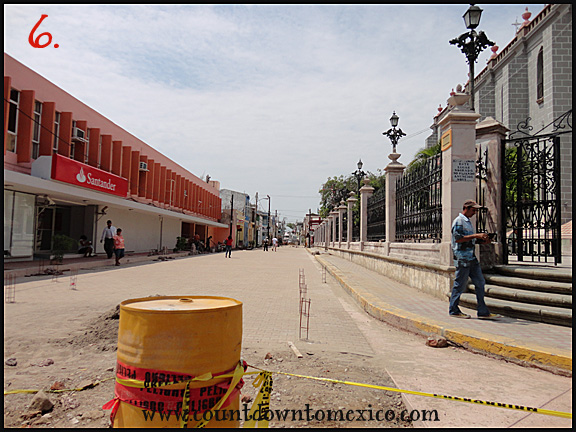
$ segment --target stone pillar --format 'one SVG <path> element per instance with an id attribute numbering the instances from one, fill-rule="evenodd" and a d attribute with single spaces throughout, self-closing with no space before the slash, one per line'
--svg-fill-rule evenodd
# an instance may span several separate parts
<path id="1" fill-rule="evenodd" d="M 364 184 L 360 189 L 361 200 L 360 213 L 360 250 L 363 250 L 363 245 L 367 240 L 367 204 L 368 198 L 374 193 L 374 188 L 367 184 L 371 181 L 366 178 L 363 180 Z"/>
<path id="2" fill-rule="evenodd" d="M 330 231 L 331 227 L 330 226 L 330 222 L 332 218 L 332 216 L 328 215 L 328 216 L 326 219 L 326 240 L 324 243 L 324 249 L 327 250 L 328 250 L 328 246 L 330 245 Z"/>
<path id="3" fill-rule="evenodd" d="M 487 151 L 488 158 L 487 165 L 487 175 L 486 180 L 482 182 L 484 189 L 484 205 L 487 209 L 487 221 L 486 228 L 488 232 L 497 234 L 496 242 L 486 245 L 477 246 L 477 256 L 483 266 L 490 266 L 504 263 L 504 256 L 505 226 L 502 226 L 502 196 L 504 189 L 502 182 L 502 140 L 504 140 L 509 129 L 491 117 L 487 118 L 476 126 L 476 148 L 484 161 L 483 152 Z"/>
<path id="4" fill-rule="evenodd" d="M 386 206 L 385 210 L 386 224 L 386 241 L 384 247 L 384 251 L 385 255 L 389 255 L 390 244 L 396 241 L 396 180 L 401 177 L 405 169 L 405 166 L 396 160 L 402 155 L 394 152 L 388 156 L 391 161 L 385 169 L 385 189 L 385 195 Z"/>
<path id="5" fill-rule="evenodd" d="M 342 246 L 342 242 L 344 241 L 343 236 L 343 225 L 344 227 L 343 220 L 344 213 L 346 210 L 346 206 L 344 201 L 342 200 L 339 207 L 338 207 L 339 229 L 339 236 L 338 243 L 339 241 L 338 247 L 341 248 Z"/>
<path id="6" fill-rule="evenodd" d="M 451 248 L 451 226 L 454 219 L 462 210 L 463 203 L 469 199 L 475 200 L 476 194 L 475 168 L 476 156 L 475 151 L 476 129 L 476 122 L 480 115 L 462 106 L 469 99 L 469 95 L 457 93 L 448 99 L 448 103 L 452 108 L 439 122 L 443 132 L 441 136 L 442 150 L 442 241 L 440 246 L 441 264 L 446 265 L 453 265 L 453 256 Z M 475 224 L 475 218 L 471 222 Z"/>
<path id="7" fill-rule="evenodd" d="M 349 250 L 352 239 L 353 235 L 353 222 L 354 224 L 353 215 L 353 208 L 358 200 L 353 195 L 353 193 L 351 193 L 347 201 L 348 208 L 347 219 L 347 246 Z"/>

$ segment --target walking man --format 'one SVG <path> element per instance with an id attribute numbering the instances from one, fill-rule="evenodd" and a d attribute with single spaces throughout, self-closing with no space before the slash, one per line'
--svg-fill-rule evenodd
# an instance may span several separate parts
<path id="1" fill-rule="evenodd" d="M 103 231 L 100 242 L 102 243 L 104 240 L 104 248 L 109 259 L 113 257 L 114 251 L 114 237 L 117 233 L 117 228 L 112 225 L 112 221 L 108 219 L 107 224 Z"/>
<path id="2" fill-rule="evenodd" d="M 485 289 L 485 280 L 482 273 L 479 262 L 474 253 L 475 243 L 489 243 L 490 239 L 487 233 L 476 233 L 469 218 L 475 215 L 478 209 L 482 207 L 472 200 L 469 200 L 464 203 L 462 212 L 454 220 L 452 226 L 452 235 L 451 242 L 454 255 L 456 271 L 454 284 L 452 290 L 449 307 L 449 313 L 451 317 L 469 319 L 470 315 L 461 312 L 458 306 L 461 295 L 467 288 L 469 276 L 475 286 L 475 291 L 478 305 L 477 310 L 478 319 L 490 319 L 502 317 L 499 315 L 491 314 L 485 303 L 484 297 Z"/>

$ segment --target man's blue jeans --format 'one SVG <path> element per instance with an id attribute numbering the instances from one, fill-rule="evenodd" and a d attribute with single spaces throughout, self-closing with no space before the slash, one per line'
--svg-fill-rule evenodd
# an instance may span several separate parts
<path id="1" fill-rule="evenodd" d="M 466 262 L 456 261 L 456 272 L 455 279 L 450 299 L 449 314 L 454 315 L 461 313 L 461 312 L 458 306 L 461 294 L 466 290 L 468 283 L 468 278 L 471 278 L 472 282 L 475 286 L 475 291 L 478 305 L 477 312 L 478 316 L 486 316 L 490 314 L 484 300 L 485 288 L 485 280 L 481 270 L 480 265 L 477 259 L 472 260 L 474 261 Z"/>

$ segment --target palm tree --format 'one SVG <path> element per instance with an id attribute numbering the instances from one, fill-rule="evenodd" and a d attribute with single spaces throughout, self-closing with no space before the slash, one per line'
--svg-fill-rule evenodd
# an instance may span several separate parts
<path id="1" fill-rule="evenodd" d="M 441 144 L 437 142 L 437 144 L 431 147 L 422 149 L 417 152 L 414 158 L 408 165 L 406 169 L 406 173 L 410 173 L 415 171 L 421 166 L 431 157 L 441 153 Z"/>

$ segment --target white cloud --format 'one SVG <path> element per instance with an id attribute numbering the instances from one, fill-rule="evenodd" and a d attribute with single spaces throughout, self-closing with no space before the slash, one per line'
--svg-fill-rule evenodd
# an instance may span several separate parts
<path id="1" fill-rule="evenodd" d="M 461 51 L 447 42 L 465 31 L 462 15 L 469 5 L 267 6 L 171 6 L 43 6 L 5 5 L 5 51 L 198 176 L 208 174 L 225 188 L 272 196 L 272 207 L 280 209 L 292 220 L 319 205 L 318 189 L 328 177 L 352 173 L 360 156 L 366 169 L 375 172 L 386 165 L 391 143 L 383 136 L 393 110 L 400 116 L 400 127 L 409 135 L 397 145 L 405 164 L 422 147 L 438 105 L 444 106 L 450 90 L 467 79 L 468 66 Z M 502 48 L 514 37 L 512 23 L 524 10 L 525 5 L 486 5 L 480 28 Z M 60 48 L 33 49 L 28 42 L 29 33 L 43 13 L 49 15 L 38 31 L 49 31 Z M 476 72 L 482 70 L 491 53 L 487 49 L 476 64 Z M 543 5 L 529 5 L 534 17 Z"/>

